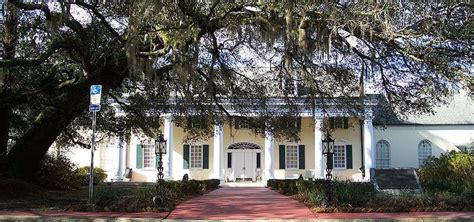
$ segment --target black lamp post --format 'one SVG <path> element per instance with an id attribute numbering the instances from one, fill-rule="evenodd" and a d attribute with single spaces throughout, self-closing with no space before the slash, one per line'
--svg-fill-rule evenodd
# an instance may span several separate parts
<path id="1" fill-rule="evenodd" d="M 157 164 L 158 162 L 157 171 L 158 169 L 157 178 L 157 194 L 158 195 L 153 198 L 153 202 L 157 205 L 164 206 L 164 181 L 163 176 L 164 178 L 163 169 L 163 162 L 162 158 L 163 154 L 166 154 L 166 141 L 161 133 L 155 141 L 155 150 L 156 158 L 159 158 Z"/>
<path id="2" fill-rule="evenodd" d="M 332 179 L 333 159 L 334 151 L 334 141 L 331 137 L 330 133 L 326 131 L 326 134 L 325 139 L 322 140 L 323 148 L 323 155 L 326 155 L 326 180 L 327 184 L 326 195 L 326 199 L 324 205 L 329 206 L 332 204 L 332 187 L 331 183 Z"/>

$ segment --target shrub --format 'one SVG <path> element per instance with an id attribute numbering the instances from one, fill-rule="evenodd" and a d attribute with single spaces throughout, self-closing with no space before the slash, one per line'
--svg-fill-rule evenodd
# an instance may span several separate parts
<path id="1" fill-rule="evenodd" d="M 98 187 L 94 190 L 94 194 L 92 200 L 92 204 L 96 206 L 111 206 L 115 204 L 120 198 L 120 194 L 118 190 L 111 187 Z"/>
<path id="2" fill-rule="evenodd" d="M 325 189 L 324 184 L 327 183 L 323 180 L 317 180 L 313 181 L 298 181 L 297 185 L 298 193 L 305 202 L 311 205 L 316 206 L 320 206 L 322 203 L 325 197 Z"/>
<path id="3" fill-rule="evenodd" d="M 268 180 L 268 186 L 281 191 L 282 192 L 287 195 L 293 195 L 297 194 L 306 202 L 312 205 L 320 206 L 325 198 L 326 197 L 327 181 L 322 179 L 312 181 L 296 180 L 289 179 L 287 180 Z M 332 186 L 334 198 L 336 201 L 336 206 L 362 206 L 369 201 L 375 196 L 376 192 L 372 184 L 370 183 L 365 183 L 345 181 L 333 181 Z"/>
<path id="4" fill-rule="evenodd" d="M 279 180 L 275 179 L 271 179 L 267 181 L 267 186 L 275 189 L 278 190 L 286 195 L 294 195 L 298 193 L 298 188 L 297 190 L 296 182 L 299 180 L 293 179 Z"/>
<path id="5" fill-rule="evenodd" d="M 341 181 L 335 181 L 333 184 L 333 192 L 338 206 L 342 206 L 349 205 L 355 207 L 364 206 L 368 202 L 375 196 L 376 192 L 373 185 L 367 182 L 365 183 L 361 182 Z"/>
<path id="6" fill-rule="evenodd" d="M 89 184 L 89 180 L 90 176 L 89 177 L 90 167 L 88 166 L 84 167 L 82 167 L 77 170 L 78 172 L 77 174 L 81 185 L 83 186 L 87 186 Z M 100 183 L 105 182 L 107 175 L 105 171 L 103 169 L 99 168 L 94 168 L 93 182 L 95 186 L 96 185 Z"/>
<path id="7" fill-rule="evenodd" d="M 430 192 L 445 191 L 467 195 L 474 198 L 474 154 L 465 152 L 458 152 L 453 151 L 441 155 L 439 158 L 433 157 L 428 158 L 423 167 L 419 168 L 419 173 L 422 184 L 425 189 Z"/>
<path id="8" fill-rule="evenodd" d="M 50 189 L 68 190 L 80 188 L 79 187 L 77 168 L 67 157 L 60 155 L 56 157 L 46 155 L 42 161 L 39 169 L 36 174 L 33 182 L 43 187 Z"/>
<path id="9" fill-rule="evenodd" d="M 80 206 L 75 206 L 74 209 L 81 211 L 87 210 L 92 211 L 121 211 L 126 212 L 149 211 L 158 211 L 163 210 L 154 205 L 152 198 L 157 194 L 156 185 L 146 185 L 144 186 L 98 186 L 94 193 L 92 205 Z M 194 180 L 184 181 L 167 181 L 164 183 L 165 187 L 165 191 L 166 205 L 165 210 L 172 210 L 181 200 L 187 196 L 192 196 L 199 195 L 210 190 L 218 188 L 220 181 L 214 179 L 200 181 Z"/>

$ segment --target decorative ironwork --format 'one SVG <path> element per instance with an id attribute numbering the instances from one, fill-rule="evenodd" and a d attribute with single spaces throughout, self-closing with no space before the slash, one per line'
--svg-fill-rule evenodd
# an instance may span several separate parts
<path id="1" fill-rule="evenodd" d="M 261 149 L 261 147 L 256 144 L 247 142 L 237 142 L 239 143 L 234 143 L 230 145 L 229 145 L 228 149 Z"/>
<path id="2" fill-rule="evenodd" d="M 326 131 L 326 135 L 324 140 L 322 140 L 323 148 L 323 155 L 326 155 L 326 176 L 325 174 L 326 180 L 326 196 L 323 205 L 327 206 L 331 206 L 333 204 L 333 200 L 332 195 L 333 197 L 332 186 L 332 180 L 333 176 L 332 175 L 333 165 L 334 145 L 334 141 L 331 137 L 330 133 Z"/>
<path id="3" fill-rule="evenodd" d="M 167 142 L 164 138 L 162 134 L 160 134 L 158 138 L 155 141 L 155 153 L 158 159 L 157 172 L 158 170 L 157 177 L 157 187 L 156 185 L 157 192 L 157 196 L 153 197 L 153 201 L 155 205 L 162 207 L 166 206 L 165 205 L 165 185 L 163 169 L 163 160 L 162 158 L 163 154 L 166 154 L 166 142 Z"/>

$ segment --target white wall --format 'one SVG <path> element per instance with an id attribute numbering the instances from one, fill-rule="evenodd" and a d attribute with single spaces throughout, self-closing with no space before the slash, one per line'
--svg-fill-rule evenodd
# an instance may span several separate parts
<path id="1" fill-rule="evenodd" d="M 455 145 L 469 145 L 474 138 L 474 126 L 464 125 L 450 126 L 446 125 L 428 126 L 420 126 L 406 125 L 404 126 L 388 126 L 387 128 L 377 127 L 374 130 L 374 145 L 380 140 L 385 140 L 389 142 L 390 146 L 390 167 L 418 167 L 418 145 L 424 138 L 432 142 L 432 153 L 434 156 L 438 156 L 442 153 L 453 150 L 459 150 Z"/>

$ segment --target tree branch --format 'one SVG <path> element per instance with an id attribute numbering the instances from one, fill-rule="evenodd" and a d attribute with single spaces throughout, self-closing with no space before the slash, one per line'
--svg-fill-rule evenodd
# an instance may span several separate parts
<path id="1" fill-rule="evenodd" d="M 118 33 L 117 33 L 115 29 L 113 29 L 109 22 L 107 22 L 106 18 L 98 11 L 96 7 L 86 3 L 79 1 L 75 1 L 74 4 L 81 6 L 88 9 L 92 11 L 94 15 L 98 18 L 104 27 L 118 39 L 121 43 L 125 43 L 126 41 L 123 37 L 123 35 L 121 35 Z"/>

